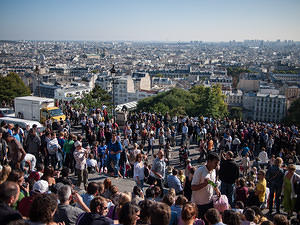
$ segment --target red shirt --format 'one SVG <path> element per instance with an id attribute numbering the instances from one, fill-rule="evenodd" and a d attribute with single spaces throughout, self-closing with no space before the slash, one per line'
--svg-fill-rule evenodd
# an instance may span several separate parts
<path id="1" fill-rule="evenodd" d="M 18 211 L 23 215 L 21 216 L 28 217 L 29 217 L 29 213 L 33 200 L 34 200 L 34 196 L 28 196 L 30 197 L 25 197 L 19 202 L 18 207 Z"/>

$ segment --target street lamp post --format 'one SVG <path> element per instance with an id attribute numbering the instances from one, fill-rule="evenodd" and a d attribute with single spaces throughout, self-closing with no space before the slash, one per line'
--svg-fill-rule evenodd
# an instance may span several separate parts
<path id="1" fill-rule="evenodd" d="M 114 64 L 110 71 L 112 78 L 112 94 L 113 104 L 112 115 L 115 123 L 115 76 L 116 72 Z"/>

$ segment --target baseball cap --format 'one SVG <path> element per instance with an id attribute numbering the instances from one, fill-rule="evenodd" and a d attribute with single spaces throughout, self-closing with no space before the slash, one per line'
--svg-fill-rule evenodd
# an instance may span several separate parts
<path id="1" fill-rule="evenodd" d="M 82 143 L 80 141 L 76 141 L 74 144 L 75 147 L 82 146 Z"/>
<path id="2" fill-rule="evenodd" d="M 40 180 L 36 182 L 33 186 L 33 191 L 35 192 L 44 193 L 48 192 L 49 188 L 48 182 L 44 180 Z"/>

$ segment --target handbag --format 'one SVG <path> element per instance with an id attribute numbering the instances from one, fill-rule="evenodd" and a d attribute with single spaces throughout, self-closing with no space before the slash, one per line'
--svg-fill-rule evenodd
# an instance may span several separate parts
<path id="1" fill-rule="evenodd" d="M 230 208 L 230 207 L 227 196 L 226 195 L 222 195 L 219 197 L 216 195 L 214 195 L 213 198 L 213 202 L 214 208 L 215 208 L 221 213 L 222 213 L 226 210 Z"/>

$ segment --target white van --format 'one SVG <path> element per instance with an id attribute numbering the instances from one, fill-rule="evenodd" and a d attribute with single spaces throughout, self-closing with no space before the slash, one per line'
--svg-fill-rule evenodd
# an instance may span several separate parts
<path id="1" fill-rule="evenodd" d="M 38 125 L 37 126 L 37 128 L 39 132 L 41 132 L 46 128 L 43 125 L 36 121 L 26 120 L 18 118 L 8 117 L 1 117 L 0 120 L 0 124 L 3 120 L 4 121 L 8 124 L 14 124 L 14 125 L 18 124 L 22 129 L 26 129 L 26 126 L 29 125 L 31 129 L 34 124 Z"/>

